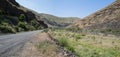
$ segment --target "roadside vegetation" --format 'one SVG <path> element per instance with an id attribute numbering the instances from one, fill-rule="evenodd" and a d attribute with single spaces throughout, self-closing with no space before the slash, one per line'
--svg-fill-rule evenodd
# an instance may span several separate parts
<path id="1" fill-rule="evenodd" d="M 41 42 L 37 45 L 38 51 L 42 54 L 47 57 L 55 57 L 57 53 L 58 50 L 56 45 L 49 41 L 44 41 L 42 42 Z"/>
<path id="2" fill-rule="evenodd" d="M 35 44 L 35 48 L 38 48 L 36 50 L 38 53 L 37 52 L 38 56 L 36 56 L 36 53 L 34 53 L 35 55 L 33 57 L 41 57 L 39 56 L 44 57 L 65 57 L 67 56 L 63 55 L 63 51 L 60 49 L 59 48 L 53 40 L 52 41 L 48 34 L 43 32 L 44 33 L 40 33 L 37 37 L 37 38 L 33 40 L 34 46 Z M 35 42 L 36 43 L 34 43 L 34 42 Z"/>
<path id="3" fill-rule="evenodd" d="M 31 20 L 30 19 L 28 23 L 26 16 L 24 14 L 20 14 L 20 16 L 18 17 L 9 16 L 5 15 L 0 15 L 0 32 L 5 33 L 14 33 L 26 31 L 31 31 L 36 30 L 43 29 L 43 28 L 36 19 Z M 5 17 L 6 17 L 6 18 L 5 19 Z"/>
<path id="4" fill-rule="evenodd" d="M 76 28 L 76 30 L 74 29 L 70 29 L 70 28 L 68 29 L 53 29 L 48 32 L 54 37 L 52 38 L 54 38 L 58 40 L 60 45 L 64 47 L 64 49 L 69 50 L 69 51 L 74 53 L 79 57 L 120 57 L 120 38 L 113 35 L 105 36 L 101 34 L 102 35 L 98 34 L 100 35 L 91 34 L 87 34 L 80 32 L 81 30 L 82 29 Z"/>

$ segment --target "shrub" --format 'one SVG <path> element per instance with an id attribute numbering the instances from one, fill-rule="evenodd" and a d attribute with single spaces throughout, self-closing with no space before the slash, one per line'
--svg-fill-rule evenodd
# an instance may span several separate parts
<path id="1" fill-rule="evenodd" d="M 19 19 L 19 21 L 23 21 L 27 18 L 26 17 L 24 14 L 20 14 Z"/>
<path id="2" fill-rule="evenodd" d="M 75 39 L 76 41 L 82 38 L 81 35 L 75 35 Z"/>
<path id="3" fill-rule="evenodd" d="M 43 29 L 43 27 L 39 26 L 35 28 L 37 29 L 40 30 L 38 29 Z"/>
<path id="4" fill-rule="evenodd" d="M 58 39 L 60 45 L 64 47 L 67 47 L 68 45 L 68 43 L 67 38 L 63 37 Z"/>
<path id="5" fill-rule="evenodd" d="M 16 31 L 19 32 L 24 31 L 24 29 L 20 27 L 16 26 L 15 27 Z"/>
<path id="6" fill-rule="evenodd" d="M 72 52 L 76 52 L 75 51 L 74 47 L 70 46 L 67 40 L 67 38 L 63 37 L 58 39 L 60 45 L 64 47 L 68 50 Z"/>
<path id="7" fill-rule="evenodd" d="M 72 51 L 70 52 L 75 52 L 75 48 L 71 46 L 67 46 L 67 48 L 66 46 L 67 50 Z"/>
<path id="8" fill-rule="evenodd" d="M 48 32 L 50 30 L 48 29 L 44 29 L 44 32 Z"/>
<path id="9" fill-rule="evenodd" d="M 29 25 L 29 30 L 34 31 L 32 30 L 36 30 L 37 29 L 33 26 Z"/>
<path id="10" fill-rule="evenodd" d="M 33 26 L 35 27 L 33 28 L 39 29 L 37 30 L 42 29 L 43 29 L 42 25 L 41 27 L 38 21 L 37 23 L 37 20 L 33 19 L 35 20 L 31 20 L 30 24 Z"/>
<path id="11" fill-rule="evenodd" d="M 19 22 L 18 25 L 18 27 L 22 28 L 23 29 L 25 30 L 23 31 L 28 31 L 29 29 L 29 27 L 27 23 L 25 22 Z"/>
<path id="12" fill-rule="evenodd" d="M 16 33 L 16 31 L 12 26 L 7 23 L 2 23 L 0 26 L 0 28 L 1 32 L 6 33 Z"/>
<path id="13" fill-rule="evenodd" d="M 35 20 L 31 20 L 30 23 L 32 26 L 39 27 L 39 22 L 38 22 Z"/>
<path id="14" fill-rule="evenodd" d="M 81 34 L 81 36 L 87 36 L 85 34 Z"/>

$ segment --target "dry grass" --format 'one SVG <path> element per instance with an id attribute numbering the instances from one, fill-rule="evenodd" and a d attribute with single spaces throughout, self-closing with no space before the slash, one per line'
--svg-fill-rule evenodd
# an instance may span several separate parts
<path id="1" fill-rule="evenodd" d="M 39 34 L 33 39 L 29 42 L 25 44 L 25 48 L 24 46 L 22 53 L 21 51 L 21 56 L 19 57 L 66 57 L 61 54 L 63 53 L 58 52 L 58 48 L 56 44 L 54 44 L 54 42 L 49 38 L 48 34 L 44 33 L 41 33 Z"/>
<path id="2" fill-rule="evenodd" d="M 67 45 L 74 48 L 76 54 L 80 57 L 120 57 L 120 38 L 115 36 L 109 36 L 95 35 L 89 35 L 87 34 L 85 35 L 81 33 L 77 33 L 69 31 L 63 30 L 56 30 L 48 33 L 52 33 L 50 34 L 55 38 L 59 40 L 59 39 L 64 37 L 64 38 L 68 39 L 66 41 L 68 42 Z M 66 50 L 66 47 L 65 48 Z"/>
<path id="3" fill-rule="evenodd" d="M 58 50 L 57 46 L 49 41 L 43 41 L 45 42 L 40 42 L 38 46 L 37 44 L 37 49 L 38 49 L 40 53 L 44 55 L 44 57 L 57 57 L 57 54 Z"/>

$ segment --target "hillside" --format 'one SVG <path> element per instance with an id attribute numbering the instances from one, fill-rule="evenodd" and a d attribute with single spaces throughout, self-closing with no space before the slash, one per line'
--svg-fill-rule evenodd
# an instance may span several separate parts
<path id="1" fill-rule="evenodd" d="M 97 12 L 86 17 L 81 20 L 77 21 L 73 26 L 83 28 L 85 28 L 89 29 L 87 28 L 92 29 L 120 29 L 120 0 L 118 0 L 116 1 L 110 5 L 99 11 L 97 11 Z"/>
<path id="2" fill-rule="evenodd" d="M 42 14 L 39 14 L 46 23 L 50 25 L 48 26 L 57 26 L 64 27 L 72 24 L 76 21 L 80 19 L 81 18 L 75 17 L 58 17 L 53 15 L 41 13 Z"/>
<path id="3" fill-rule="evenodd" d="M 37 20 L 39 19 L 35 12 L 28 9 L 20 5 L 14 0 L 0 0 L 0 32 L 5 33 L 14 33 L 24 31 L 36 30 L 46 28 L 48 27 L 47 24 L 43 23 L 45 22 L 41 20 Z"/>

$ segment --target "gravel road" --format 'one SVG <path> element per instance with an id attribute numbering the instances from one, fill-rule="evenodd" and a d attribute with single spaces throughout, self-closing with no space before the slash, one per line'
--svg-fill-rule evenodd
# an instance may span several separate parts
<path id="1" fill-rule="evenodd" d="M 43 30 L 41 30 L 37 31 L 25 32 L 24 32 L 16 34 L 6 35 L 4 35 L 0 36 L 0 57 L 8 57 L 15 56 L 17 52 L 19 52 L 26 42 L 33 38 L 33 37 L 42 31 Z"/>

